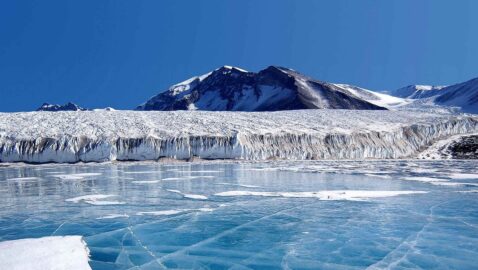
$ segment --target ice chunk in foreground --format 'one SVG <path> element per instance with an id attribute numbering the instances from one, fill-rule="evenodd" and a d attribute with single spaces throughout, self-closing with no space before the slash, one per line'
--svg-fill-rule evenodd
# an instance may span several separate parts
<path id="1" fill-rule="evenodd" d="M 24 239 L 0 242 L 0 269 L 17 270 L 66 270 L 78 270 L 91 269 L 88 263 L 89 257 L 89 251 L 81 236 L 54 236 L 33 239 Z"/>

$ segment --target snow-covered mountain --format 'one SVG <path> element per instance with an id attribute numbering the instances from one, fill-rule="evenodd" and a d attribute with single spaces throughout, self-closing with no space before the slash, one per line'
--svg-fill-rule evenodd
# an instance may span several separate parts
<path id="1" fill-rule="evenodd" d="M 474 79 L 461 83 L 453 85 L 443 88 L 433 101 L 437 104 L 448 106 L 459 107 L 463 112 L 474 113 L 478 113 L 478 78 L 474 78 Z"/>
<path id="2" fill-rule="evenodd" d="M 44 103 L 35 111 L 86 111 L 87 109 L 81 107 L 73 103 L 69 102 L 67 104 L 62 105 L 54 104 Z"/>
<path id="3" fill-rule="evenodd" d="M 447 107 L 454 107 L 462 112 L 471 113 L 478 113 L 478 78 L 475 78 L 468 81 L 448 86 L 435 86 L 413 85 L 398 89 L 391 92 L 392 95 L 409 99 L 415 99 L 419 100 L 412 105 L 416 107 L 421 106 L 425 107 L 430 104 Z"/>
<path id="4" fill-rule="evenodd" d="M 313 79 L 288 68 L 272 66 L 258 72 L 249 72 L 236 67 L 224 66 L 209 73 L 192 78 L 172 86 L 166 91 L 154 96 L 142 105 L 138 106 L 136 110 L 196 110 L 219 111 L 273 111 L 307 109 L 346 109 L 369 110 L 385 110 L 387 106 L 391 106 L 401 103 L 402 99 L 381 94 L 358 87 L 349 85 L 329 83 Z"/>

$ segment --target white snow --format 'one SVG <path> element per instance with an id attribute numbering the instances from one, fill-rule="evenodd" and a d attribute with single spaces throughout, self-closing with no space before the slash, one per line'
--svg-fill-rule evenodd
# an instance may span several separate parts
<path id="1" fill-rule="evenodd" d="M 88 263 L 89 259 L 89 251 L 81 236 L 53 236 L 33 239 L 23 239 L 0 242 L 0 269 L 11 270 L 84 270 L 91 269 Z"/>
<path id="2" fill-rule="evenodd" d="M 404 87 L 394 90 L 390 92 L 393 96 L 401 97 L 402 98 L 415 99 L 426 98 L 439 94 L 441 89 L 445 88 L 447 86 L 443 86 L 421 85 L 410 85 L 405 87 Z"/>
<path id="3" fill-rule="evenodd" d="M 275 197 L 298 198 L 315 198 L 321 200 L 352 200 L 357 201 L 370 199 L 412 194 L 422 194 L 428 192 L 422 191 L 388 191 L 366 190 L 332 190 L 312 192 L 270 192 L 248 191 L 229 191 L 217 193 L 216 192 L 215 196 L 229 197 L 240 196 L 252 196 Z"/>
<path id="4" fill-rule="evenodd" d="M 416 90 L 428 91 L 433 90 L 440 89 L 445 87 L 447 86 L 439 86 L 423 85 L 415 85 Z"/>
<path id="5" fill-rule="evenodd" d="M 174 96 L 179 95 L 183 96 L 189 93 L 189 91 L 192 87 L 193 84 L 196 83 L 200 82 L 209 76 L 212 72 L 210 72 L 199 76 L 195 76 L 188 79 L 182 82 L 176 84 L 170 87 L 169 90 L 173 92 L 172 93 Z"/>
<path id="6" fill-rule="evenodd" d="M 245 70 L 238 67 L 225 65 L 224 67 L 223 65 L 224 68 L 229 69 L 235 69 L 242 72 L 249 72 Z"/>
<path id="7" fill-rule="evenodd" d="M 402 111 L 332 110 L 298 110 L 275 112 L 221 112 L 187 111 L 157 112 L 159 111 L 60 112 L 0 113 L 0 161 L 5 162 L 25 161 L 30 162 L 61 162 L 131 160 L 156 160 L 160 158 L 187 159 L 195 157 L 210 159 L 244 159 L 251 160 L 284 159 L 300 160 L 307 159 L 353 159 L 376 158 L 401 158 L 413 156 L 437 140 L 447 138 L 453 135 L 474 133 L 478 132 L 478 116 Z M 74 180 L 92 176 L 92 174 L 53 175 L 59 179 Z"/>
<path id="8" fill-rule="evenodd" d="M 346 84 L 333 84 L 336 86 L 350 93 L 358 98 L 362 99 L 375 105 L 387 108 L 392 108 L 406 105 L 412 102 L 406 99 L 385 94 L 373 91 L 355 86 Z"/>

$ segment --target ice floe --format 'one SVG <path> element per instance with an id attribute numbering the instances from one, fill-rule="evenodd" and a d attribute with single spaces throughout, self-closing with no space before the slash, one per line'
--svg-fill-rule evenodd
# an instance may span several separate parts
<path id="1" fill-rule="evenodd" d="M 101 173 L 78 173 L 76 174 L 53 174 L 50 176 L 64 180 L 81 180 L 88 177 L 99 176 L 103 174 Z"/>
<path id="2" fill-rule="evenodd" d="M 178 190 L 171 189 L 167 189 L 167 191 L 174 193 L 175 193 L 179 194 L 185 198 L 200 200 L 207 200 L 208 198 L 207 196 L 196 194 L 190 194 L 184 193 Z"/>
<path id="3" fill-rule="evenodd" d="M 447 176 L 454 179 L 478 179 L 478 174 L 474 174 L 460 173 L 454 173 L 447 175 Z"/>
<path id="4" fill-rule="evenodd" d="M 91 195 L 86 195 L 67 199 L 64 201 L 76 203 L 82 202 L 94 205 L 116 205 L 125 204 L 124 202 L 118 201 L 113 201 L 103 200 L 111 197 L 115 197 L 118 195 L 98 194 L 93 194 Z"/>
<path id="5" fill-rule="evenodd" d="M 108 214 L 110 215 L 106 215 L 101 217 L 95 218 L 98 219 L 108 219 L 123 218 L 127 218 L 130 216 L 126 214 Z"/>
<path id="6" fill-rule="evenodd" d="M 427 183 L 434 182 L 444 182 L 449 180 L 441 178 L 427 177 L 405 177 L 401 179 L 404 180 L 414 181 L 425 182 L 429 182 Z"/>
<path id="7" fill-rule="evenodd" d="M 214 183 L 217 185 L 224 185 L 235 186 L 249 188 L 258 188 L 261 186 L 251 185 L 242 184 L 228 183 Z"/>
<path id="8" fill-rule="evenodd" d="M 160 180 L 136 180 L 138 181 L 133 181 L 130 183 L 137 184 L 154 184 L 159 183 L 162 181 Z"/>
<path id="9" fill-rule="evenodd" d="M 11 270 L 86 270 L 92 269 L 89 264 L 89 251 L 81 236 L 50 236 L 50 237 L 23 239 L 0 242 L 0 269 Z"/>

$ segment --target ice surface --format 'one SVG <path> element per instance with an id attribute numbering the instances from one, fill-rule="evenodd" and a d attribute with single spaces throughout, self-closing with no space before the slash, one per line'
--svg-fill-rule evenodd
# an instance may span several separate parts
<path id="1" fill-rule="evenodd" d="M 210 162 L 176 163 L 139 162 L 72 164 L 48 164 L 37 166 L 15 164 L 0 168 L 0 241 L 56 236 L 81 235 L 90 250 L 90 265 L 92 269 L 249 269 L 472 269 L 478 264 L 478 188 L 477 161 L 429 160 L 347 161 L 326 161 Z M 65 181 L 57 175 L 84 175 L 82 180 Z M 102 204 L 110 201 L 122 202 L 114 205 Z M 13 178 L 29 178 L 29 180 L 9 180 Z M 188 198 L 187 194 L 201 197 Z M 0 248 L 0 257 L 5 254 Z"/>
<path id="2" fill-rule="evenodd" d="M 0 269 L 11 270 L 84 270 L 91 269 L 88 263 L 89 257 L 89 251 L 81 236 L 55 236 L 53 237 L 45 237 L 33 239 L 24 239 L 0 242 Z"/>
<path id="3" fill-rule="evenodd" d="M 329 191 L 305 192 L 269 192 L 247 191 L 229 191 L 217 193 L 214 195 L 217 196 L 229 197 L 236 196 L 255 196 L 274 197 L 297 198 L 316 198 L 322 200 L 364 200 L 374 198 L 388 197 L 402 195 L 427 193 L 424 191 L 381 191 L 373 190 L 375 191 L 359 190 L 327 190 Z"/>

